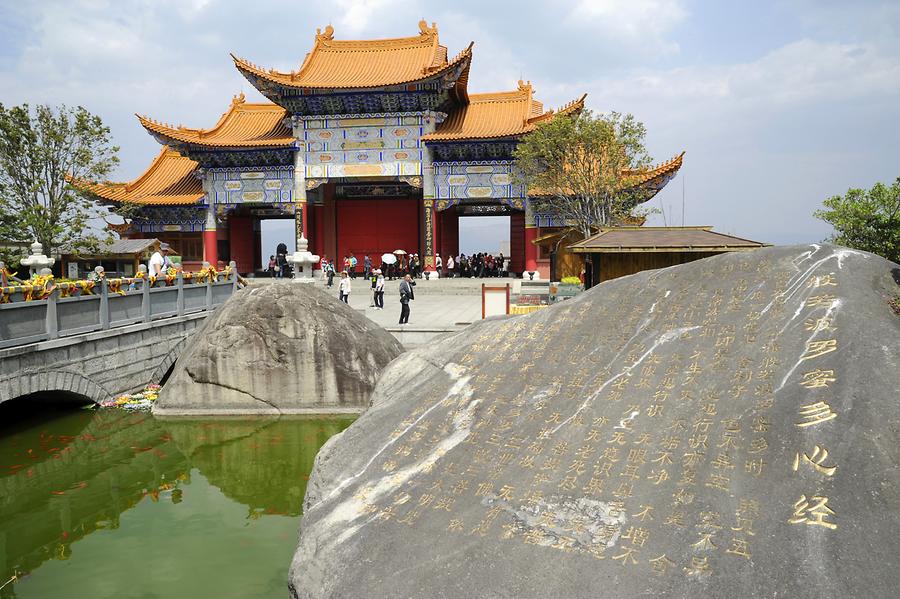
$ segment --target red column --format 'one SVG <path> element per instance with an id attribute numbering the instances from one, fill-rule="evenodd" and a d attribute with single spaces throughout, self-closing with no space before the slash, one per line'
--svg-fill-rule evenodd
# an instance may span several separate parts
<path id="1" fill-rule="evenodd" d="M 217 231 L 215 230 L 205 229 L 202 235 L 204 260 L 208 262 L 214 267 L 216 267 L 218 261 L 217 242 Z"/>
<path id="2" fill-rule="evenodd" d="M 253 271 L 253 237 L 252 222 L 249 217 L 243 217 L 231 216 L 229 219 L 229 240 L 231 259 L 236 262 L 238 272 L 243 273 L 248 273 Z"/>
<path id="3" fill-rule="evenodd" d="M 527 226 L 524 230 L 525 272 L 534 272 L 538 271 L 537 258 L 537 246 L 531 242 L 537 237 L 537 228 Z"/>
<path id="4" fill-rule="evenodd" d="M 312 235 L 310 242 L 310 251 L 315 254 L 324 257 L 325 252 L 324 247 L 323 209 L 322 205 L 312 205 L 309 210 L 312 221 L 310 227 Z M 328 257 L 333 258 L 333 256 Z"/>

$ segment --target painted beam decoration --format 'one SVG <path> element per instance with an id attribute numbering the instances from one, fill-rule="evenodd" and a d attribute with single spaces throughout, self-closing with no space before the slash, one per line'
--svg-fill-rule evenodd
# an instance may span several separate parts
<path id="1" fill-rule="evenodd" d="M 441 198 L 437 205 L 438 210 L 443 210 L 462 201 L 496 200 L 519 210 L 523 209 L 526 196 L 526 189 L 524 184 L 518 181 L 514 171 L 516 164 L 512 161 L 434 162 L 434 172 L 435 198 Z"/>
<path id="2" fill-rule="evenodd" d="M 205 230 L 206 206 L 147 206 L 141 208 L 139 215 L 133 218 L 131 226 L 133 230 L 142 233 L 179 232 L 199 232 Z"/>
<path id="3" fill-rule="evenodd" d="M 420 139 L 423 134 L 424 114 L 400 113 L 394 114 L 356 115 L 338 118 L 302 118 L 302 141 L 305 152 L 305 174 L 308 179 L 343 177 L 398 176 L 416 176 L 422 174 L 423 147 Z"/>
<path id="4" fill-rule="evenodd" d="M 277 204 L 293 202 L 294 170 L 293 166 L 280 166 L 278 167 L 232 168 L 216 168 L 207 170 L 207 177 L 210 182 L 209 199 L 216 204 L 229 204 L 233 205 L 258 203 Z"/>

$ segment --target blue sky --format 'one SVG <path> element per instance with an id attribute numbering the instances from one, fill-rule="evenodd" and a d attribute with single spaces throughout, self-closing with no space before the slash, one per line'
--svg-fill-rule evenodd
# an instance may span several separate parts
<path id="1" fill-rule="evenodd" d="M 142 173 L 159 146 L 138 124 L 134 112 L 177 124 L 210 127 L 239 91 L 251 99 L 261 98 L 232 66 L 229 51 L 265 66 L 288 70 L 296 68 L 311 45 L 315 28 L 333 24 L 337 39 L 414 36 L 419 18 L 437 22 L 442 41 L 454 54 L 475 40 L 470 91 L 513 89 L 519 78 L 531 80 L 545 105 L 558 106 L 587 91 L 589 109 L 632 113 L 648 127 L 647 145 L 658 162 L 686 150 L 683 172 L 651 204 L 664 210 L 667 224 L 681 224 L 683 191 L 686 224 L 711 225 L 720 231 L 771 243 L 803 243 L 826 238 L 831 228 L 811 215 L 825 197 L 900 177 L 900 2 L 811 0 L 772 2 L 666 0 L 516 2 L 390 0 L 310 2 L 183 0 L 97 0 L 24 2 L 0 0 L 0 102 L 83 105 L 110 124 L 123 162 L 113 179 L 128 180 Z"/>

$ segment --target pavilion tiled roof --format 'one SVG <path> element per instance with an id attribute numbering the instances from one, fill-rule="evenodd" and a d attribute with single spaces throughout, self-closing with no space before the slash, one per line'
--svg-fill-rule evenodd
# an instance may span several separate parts
<path id="1" fill-rule="evenodd" d="M 628 177 L 633 177 L 633 186 L 652 184 L 654 181 L 673 176 L 681 167 L 683 163 L 684 152 L 683 152 L 669 160 L 647 169 L 631 170 L 624 171 L 623 174 Z"/>
<path id="2" fill-rule="evenodd" d="M 289 88 L 308 88 L 349 89 L 382 87 L 416 82 L 448 71 L 460 64 L 471 59 L 472 44 L 453 59 L 448 61 L 447 48 L 439 44 L 437 28 L 433 22 L 430 28 L 424 20 L 419 23 L 420 34 L 412 37 L 371 40 L 335 40 L 333 27 L 329 25 L 324 32 L 317 30 L 314 45 L 297 71 L 285 72 L 263 68 L 232 55 L 236 66 L 243 74 L 257 77 Z"/>
<path id="3" fill-rule="evenodd" d="M 578 253 L 686 252 L 725 251 L 734 251 L 758 248 L 767 245 L 762 243 L 719 233 L 713 231 L 711 226 L 699 227 L 616 227 L 604 229 L 592 236 L 568 246 L 571 251 Z"/>
<path id="4" fill-rule="evenodd" d="M 510 137 L 514 137 L 533 131 L 537 124 L 555 116 L 573 113 L 583 109 L 586 95 L 565 105 L 557 111 L 543 109 L 543 104 L 533 98 L 533 89 L 530 82 L 519 81 L 518 89 L 513 91 L 495 92 L 469 95 L 469 102 L 453 110 L 434 132 L 423 136 L 422 140 L 426 142 L 456 141 Z"/>
<path id="5" fill-rule="evenodd" d="M 80 188 L 104 200 L 149 205 L 190 205 L 199 203 L 203 197 L 202 182 L 194 174 L 199 164 L 166 147 L 163 147 L 160 153 L 142 175 L 129 183 L 74 183 Z"/>
<path id="6" fill-rule="evenodd" d="M 271 103 L 247 103 L 242 93 L 234 97 L 228 109 L 211 129 L 190 128 L 182 126 L 175 127 L 155 121 L 144 116 L 137 115 L 142 125 L 155 137 L 163 143 L 187 144 L 202 147 L 215 148 L 266 147 L 290 147 L 295 141 L 292 132 L 284 123 L 287 113 L 282 107 Z"/>
<path id="7" fill-rule="evenodd" d="M 649 201 L 674 177 L 682 166 L 685 152 L 681 153 L 669 160 L 652 167 L 639 169 L 630 169 L 622 171 L 624 189 L 632 189 L 641 188 L 652 191 L 652 194 L 642 198 L 642 202 Z M 529 195 L 538 197 L 553 195 L 549 190 L 532 185 L 528 189 Z"/>

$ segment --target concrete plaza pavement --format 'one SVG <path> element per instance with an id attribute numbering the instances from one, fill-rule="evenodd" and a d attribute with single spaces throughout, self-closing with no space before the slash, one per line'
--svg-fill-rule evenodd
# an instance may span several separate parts
<path id="1" fill-rule="evenodd" d="M 410 303 L 409 324 L 399 325 L 401 306 L 399 299 L 399 281 L 391 281 L 386 285 L 383 310 L 376 310 L 372 305 L 372 294 L 370 288 L 355 284 L 349 298 L 349 305 L 390 332 L 408 348 L 415 347 L 445 333 L 459 330 L 472 323 L 481 319 L 481 295 L 449 295 L 430 293 L 418 293 Z M 325 291 L 338 299 L 337 285 Z"/>
<path id="2" fill-rule="evenodd" d="M 349 302 L 350 306 L 393 334 L 408 348 L 415 347 L 445 333 L 459 330 L 481 319 L 481 282 L 497 282 L 506 283 L 505 279 L 485 279 L 428 281 L 418 280 L 415 289 L 415 299 L 410 304 L 409 324 L 399 325 L 401 306 L 399 299 L 399 280 L 385 281 L 384 310 L 376 310 L 372 305 L 372 291 L 368 281 L 359 277 L 353 281 Z M 333 287 L 327 289 L 323 279 L 318 278 L 313 284 L 338 301 L 338 278 L 335 278 Z M 282 279 L 257 278 L 251 280 L 251 285 L 272 284 Z"/>

